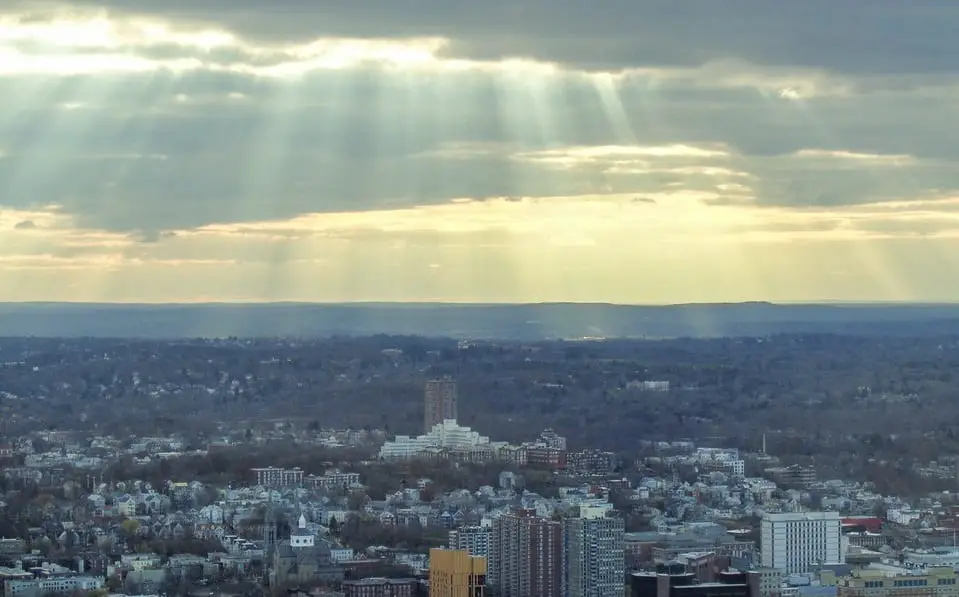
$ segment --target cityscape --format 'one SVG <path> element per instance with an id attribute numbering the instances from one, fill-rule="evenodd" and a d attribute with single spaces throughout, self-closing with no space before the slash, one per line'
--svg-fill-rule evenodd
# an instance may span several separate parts
<path id="1" fill-rule="evenodd" d="M 959 458 L 921 469 L 952 489 L 904 496 L 880 493 L 873 482 L 822 478 L 816 465 L 799 464 L 795 454 L 774 454 L 769 444 L 783 445 L 777 433 L 762 433 L 754 449 L 688 440 L 637 440 L 634 455 L 579 443 L 547 427 L 518 439 L 484 435 L 458 422 L 460 409 L 470 407 L 454 376 L 429 377 L 421 383 L 419 434 L 394 434 L 383 428 L 335 429 L 290 419 L 238 424 L 217 423 L 212 433 L 113 436 L 96 432 L 94 425 L 31 432 L 11 437 L 1 447 L 4 500 L 0 506 L 0 573 L 4 594 L 34 597 L 57 593 L 148 595 L 192 594 L 256 595 L 285 592 L 362 597 L 428 596 L 659 597 L 675 595 L 742 597 L 950 595 L 955 590 L 959 551 L 954 540 L 959 526 Z M 669 381 L 652 379 L 633 385 L 638 399 L 671 392 Z M 394 348 L 385 355 L 396 362 L 402 351 Z"/>
<path id="2" fill-rule="evenodd" d="M 0 0 L 0 597 L 959 597 L 959 0 Z"/>

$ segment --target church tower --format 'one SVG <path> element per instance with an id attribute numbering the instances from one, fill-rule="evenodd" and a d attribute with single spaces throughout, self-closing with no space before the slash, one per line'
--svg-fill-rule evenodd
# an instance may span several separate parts
<path id="1" fill-rule="evenodd" d="M 264 524 L 263 528 L 264 534 L 264 552 L 267 557 L 271 556 L 276 546 L 277 538 L 277 523 L 276 514 L 271 497 L 266 506 L 264 517 Z"/>
<path id="2" fill-rule="evenodd" d="M 291 532 L 290 543 L 290 547 L 294 549 L 309 548 L 314 547 L 314 542 L 315 538 L 313 533 L 307 528 L 307 522 L 305 517 L 301 512 L 298 522 L 297 528 Z"/>

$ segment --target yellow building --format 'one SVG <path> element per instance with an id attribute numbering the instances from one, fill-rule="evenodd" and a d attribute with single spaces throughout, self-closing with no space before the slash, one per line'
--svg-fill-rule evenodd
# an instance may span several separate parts
<path id="1" fill-rule="evenodd" d="M 429 592 L 430 597 L 483 597 L 485 592 L 487 561 L 485 557 L 471 556 L 466 550 L 430 549 L 430 569 Z"/>

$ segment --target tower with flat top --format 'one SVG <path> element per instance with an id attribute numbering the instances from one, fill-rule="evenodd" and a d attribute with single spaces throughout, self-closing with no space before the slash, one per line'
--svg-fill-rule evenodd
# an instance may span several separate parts
<path id="1" fill-rule="evenodd" d="M 440 379 L 435 379 L 426 382 L 424 393 L 424 434 L 428 434 L 434 426 L 446 420 L 457 420 L 457 409 L 458 395 L 456 382 L 450 376 Z"/>

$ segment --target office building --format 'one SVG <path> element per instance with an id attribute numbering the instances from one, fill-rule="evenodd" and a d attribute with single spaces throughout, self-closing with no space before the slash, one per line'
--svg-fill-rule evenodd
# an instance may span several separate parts
<path id="1" fill-rule="evenodd" d="M 625 581 L 625 526 L 622 518 L 586 510 L 588 514 L 563 520 L 564 597 L 619 597 L 623 594 Z"/>
<path id="2" fill-rule="evenodd" d="M 496 588 L 500 597 L 562 597 L 563 575 L 563 551 L 562 526 L 560 522 L 538 517 L 531 511 L 522 510 L 501 517 L 495 520 L 492 527 L 490 549 L 491 567 L 496 575 L 488 578 L 488 585 Z"/>
<path id="3" fill-rule="evenodd" d="M 440 424 L 447 420 L 457 420 L 457 384 L 450 378 L 426 381 L 424 396 L 424 434 L 429 434 L 433 429 L 435 425 Z"/>
<path id="4" fill-rule="evenodd" d="M 761 521 L 761 567 L 766 568 L 773 568 L 781 570 L 788 574 L 812 572 L 824 565 L 841 563 L 845 562 L 842 544 L 841 522 L 838 512 L 767 513 Z"/>
<path id="5" fill-rule="evenodd" d="M 430 549 L 430 564 L 429 593 L 430 597 L 484 597 L 487 574 L 487 558 L 473 556 L 462 550 L 434 549 Z"/>

